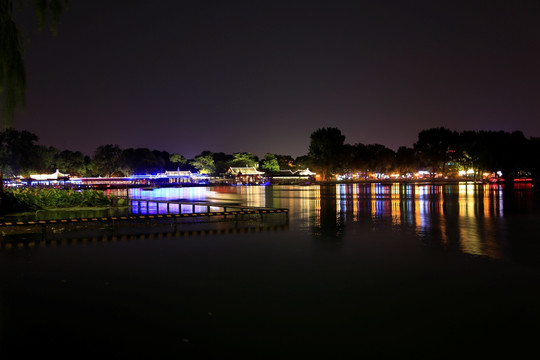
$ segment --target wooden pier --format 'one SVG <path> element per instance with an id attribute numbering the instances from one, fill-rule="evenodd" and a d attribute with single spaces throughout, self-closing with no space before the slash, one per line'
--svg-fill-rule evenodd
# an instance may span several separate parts
<path id="1" fill-rule="evenodd" d="M 131 208 L 136 208 L 139 215 L 142 209 L 148 210 L 153 203 L 156 207 L 157 214 L 172 214 L 170 213 L 178 214 L 182 213 L 197 214 L 206 214 L 216 212 L 224 213 L 233 211 L 240 212 L 250 211 L 269 212 L 288 212 L 288 209 L 281 209 L 262 207 L 245 206 L 236 203 L 196 202 L 191 201 L 171 200 L 141 199 L 133 198 L 125 198 Z M 186 208 L 191 210 L 188 212 L 183 212 Z M 199 211 L 202 207 L 206 211 Z M 173 212 L 176 207 L 177 211 Z"/>
<path id="2" fill-rule="evenodd" d="M 213 228 L 203 229 L 181 230 L 175 227 L 167 229 L 150 232 L 139 232 L 123 234 L 111 233 L 95 233 L 91 235 L 60 237 L 45 236 L 0 238 L 0 251 L 24 248 L 51 247 L 75 245 L 82 245 L 102 243 L 109 243 L 122 242 L 132 240 L 142 240 L 163 239 L 176 237 L 221 235 L 266 232 L 286 231 L 288 228 L 288 224 L 272 224 L 268 225 L 262 224 L 251 224 L 244 226 L 233 226 L 226 228 Z"/>
<path id="3" fill-rule="evenodd" d="M 70 229 L 93 229 L 106 228 L 112 232 L 116 232 L 115 228 L 125 223 L 150 222 L 157 224 L 162 223 L 171 223 L 176 232 L 177 226 L 190 219 L 215 218 L 219 221 L 223 220 L 236 222 L 247 219 L 263 221 L 263 216 L 271 214 L 285 214 L 284 224 L 288 224 L 288 209 L 281 208 L 254 207 L 231 204 L 204 202 L 172 201 L 139 199 L 128 199 L 131 210 L 136 209 L 135 213 L 123 216 L 76 218 L 27 221 L 8 221 L 0 222 L 0 244 L 3 237 L 20 234 L 41 233 L 41 237 L 44 239 L 57 232 L 61 233 Z M 149 213 L 152 203 L 155 208 Z"/>

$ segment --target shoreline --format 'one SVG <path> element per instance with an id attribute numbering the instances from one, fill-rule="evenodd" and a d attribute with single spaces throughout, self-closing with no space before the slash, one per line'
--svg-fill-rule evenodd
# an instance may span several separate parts
<path id="1" fill-rule="evenodd" d="M 137 188 L 145 190 L 151 190 L 159 188 L 209 187 L 220 186 L 276 186 L 291 185 L 298 186 L 321 185 L 356 184 L 382 184 L 386 185 L 395 184 L 406 184 L 447 185 L 463 183 L 486 184 L 509 186 L 516 185 L 531 185 L 535 187 L 540 184 L 539 180 L 528 179 L 520 180 L 503 180 L 497 181 L 466 179 L 370 179 L 356 180 L 336 180 L 296 182 L 279 182 L 249 183 L 241 184 L 221 182 L 197 183 L 136 184 L 99 184 L 79 186 L 67 186 L 64 184 L 48 185 L 42 184 L 35 186 L 28 186 L 39 188 L 51 188 L 79 190 L 99 190 L 103 191 L 115 189 L 130 189 Z"/>

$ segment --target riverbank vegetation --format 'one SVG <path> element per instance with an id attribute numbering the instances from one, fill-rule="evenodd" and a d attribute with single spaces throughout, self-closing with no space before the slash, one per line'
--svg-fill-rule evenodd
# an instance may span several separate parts
<path id="1" fill-rule="evenodd" d="M 4 188 L 1 200 L 1 211 L 4 213 L 9 213 L 33 211 L 48 209 L 72 208 L 77 207 L 81 208 L 88 207 L 107 207 L 113 205 L 113 199 L 106 196 L 102 191 L 94 190 L 67 190 L 51 188 Z"/>
<path id="2" fill-rule="evenodd" d="M 499 171 L 508 179 L 524 176 L 540 177 L 540 138 L 528 138 L 520 131 L 509 132 L 499 131 L 469 131 L 457 132 L 441 127 L 419 131 L 417 142 L 410 147 L 402 146 L 395 151 L 381 144 L 347 144 L 345 135 L 337 128 L 320 128 L 312 133 L 307 154 L 295 158 L 289 155 L 267 153 L 262 159 L 249 152 L 227 153 L 205 151 L 191 159 L 187 159 L 181 154 L 143 148 L 122 149 L 117 145 L 107 144 L 97 147 L 92 157 L 73 150 L 62 150 L 38 144 L 39 136 L 27 131 L 18 131 L 10 128 L 0 133 L 0 169 L 5 179 L 20 176 L 26 178 L 31 174 L 53 173 L 57 170 L 71 176 L 99 176 L 103 177 L 154 174 L 178 169 L 216 176 L 224 175 L 230 167 L 254 166 L 268 173 L 275 173 L 281 170 L 293 170 L 309 168 L 321 175 L 322 180 L 335 179 L 336 175 L 367 173 L 402 174 L 412 173 L 422 170 L 450 177 L 459 172 L 472 170 L 479 176 L 484 172 L 495 173 Z"/>

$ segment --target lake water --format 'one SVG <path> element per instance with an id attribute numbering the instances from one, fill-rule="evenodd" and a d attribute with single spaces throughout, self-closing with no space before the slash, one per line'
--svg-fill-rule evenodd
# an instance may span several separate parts
<path id="1" fill-rule="evenodd" d="M 290 209 L 288 218 L 281 214 L 243 221 L 214 221 L 179 224 L 180 229 L 144 237 L 155 230 L 143 227 L 132 230 L 144 236 L 113 236 L 111 241 L 65 239 L 48 245 L 2 247 L 0 251 L 0 353 L 22 355 L 29 353 L 80 356 L 86 354 L 147 355 L 156 358 L 175 356 L 182 358 L 294 358 L 331 357 L 406 358 L 507 355 L 518 357 L 535 349 L 540 315 L 540 200 L 531 186 L 514 189 L 468 183 L 448 185 L 382 184 L 348 184 L 317 186 L 262 186 L 167 188 L 151 190 L 131 189 L 131 197 L 162 199 L 210 200 Z M 141 212 L 160 212 L 152 207 Z"/>

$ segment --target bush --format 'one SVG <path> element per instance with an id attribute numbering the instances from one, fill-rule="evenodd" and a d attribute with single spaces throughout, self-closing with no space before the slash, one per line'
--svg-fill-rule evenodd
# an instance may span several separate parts
<path id="1" fill-rule="evenodd" d="M 33 211 L 43 209 L 68 208 L 71 207 L 85 207 L 108 206 L 112 205 L 112 200 L 101 191 L 93 190 L 71 190 L 40 188 L 25 188 L 21 189 L 17 188 L 13 189 L 4 189 L 4 193 L 1 200 L 2 212 L 6 213 L 10 212 Z"/>

